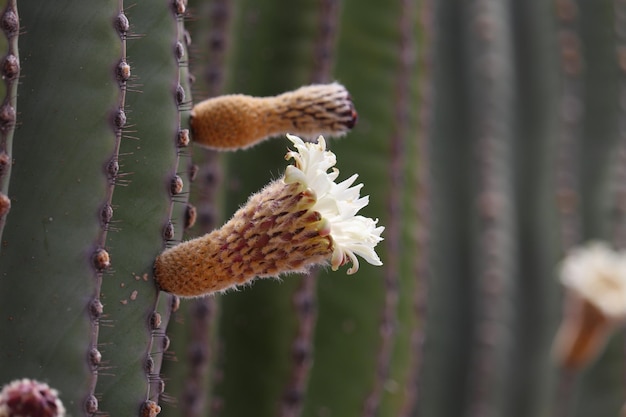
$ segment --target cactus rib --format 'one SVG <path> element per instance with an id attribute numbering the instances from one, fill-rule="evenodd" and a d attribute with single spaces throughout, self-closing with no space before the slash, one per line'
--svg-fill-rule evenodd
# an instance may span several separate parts
<path id="1" fill-rule="evenodd" d="M 582 97 L 583 91 L 582 73 L 584 65 L 579 36 L 579 8 L 575 1 L 571 0 L 556 1 L 556 13 L 559 25 L 560 66 L 562 74 L 562 88 L 560 100 L 561 128 L 558 145 L 557 163 L 557 186 L 556 195 L 560 218 L 561 244 L 564 251 L 580 242 L 581 236 L 581 231 L 578 194 L 579 190 L 578 165 L 578 146 L 582 129 L 584 106 Z M 559 374 L 557 391 L 555 399 L 555 411 L 557 416 L 568 416 L 572 400 L 575 378 L 568 370 L 562 370 Z"/>
<path id="2" fill-rule="evenodd" d="M 16 117 L 18 80 L 20 76 L 20 63 L 18 46 L 19 18 L 16 0 L 8 0 L 0 16 L 0 26 L 8 44 L 7 53 L 2 59 L 1 75 L 4 82 L 4 90 L 5 96 L 0 107 L 0 239 L 2 238 L 2 234 L 11 203 L 9 196 L 9 185 L 12 163 L 13 138 L 15 127 Z"/>
<path id="3" fill-rule="evenodd" d="M 410 343 L 412 354 L 409 361 L 409 369 L 408 384 L 403 404 L 400 410 L 400 417 L 419 416 L 419 403 L 422 390 L 421 371 L 423 367 L 425 339 L 426 341 L 425 324 L 428 318 L 427 313 L 427 300 L 429 281 L 432 276 L 430 268 L 430 250 L 432 209 L 431 204 L 432 194 L 431 190 L 432 184 L 430 161 L 430 142 L 432 138 L 434 95 L 432 84 L 434 67 L 433 53 L 437 31 L 434 21 L 434 5 L 432 0 L 424 0 L 419 7 L 420 19 L 419 23 L 422 35 L 421 52 L 419 59 L 420 66 L 419 83 L 420 92 L 419 129 L 418 133 L 415 160 L 417 164 L 416 175 L 417 192 L 411 202 L 411 209 L 415 215 L 420 228 L 417 232 L 416 241 L 417 252 L 413 267 L 413 272 L 416 280 L 412 297 L 414 314 L 416 322 L 411 330 Z"/>

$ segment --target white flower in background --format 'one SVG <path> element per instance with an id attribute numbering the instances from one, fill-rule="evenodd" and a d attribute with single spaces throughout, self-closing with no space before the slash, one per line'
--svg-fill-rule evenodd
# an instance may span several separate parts
<path id="1" fill-rule="evenodd" d="M 626 319 L 626 255 L 621 252 L 616 252 L 605 243 L 599 242 L 591 242 L 585 246 L 573 249 L 562 262 L 560 270 L 560 279 L 565 288 L 564 307 L 563 317 L 553 344 L 553 352 L 559 364 L 568 370 L 579 370 L 588 365 L 599 356 L 611 335 Z"/>
<path id="2" fill-rule="evenodd" d="M 571 251 L 561 265 L 560 278 L 564 286 L 592 304 L 609 318 L 616 320 L 626 319 L 626 254 L 614 251 L 607 244 L 600 242 L 592 242 L 585 246 L 577 248 Z"/>
<path id="3" fill-rule="evenodd" d="M 356 214 L 369 203 L 369 196 L 360 197 L 360 190 L 364 184 L 352 185 L 358 177 L 357 173 L 340 183 L 334 182 L 340 173 L 334 166 L 336 162 L 335 154 L 326 150 L 326 144 L 324 138 L 320 136 L 317 144 L 306 143 L 296 136 L 287 135 L 288 139 L 292 141 L 297 150 L 288 153 L 285 159 L 294 159 L 296 164 L 287 167 L 284 180 L 286 184 L 298 182 L 314 192 L 316 197 L 316 201 L 311 210 L 318 212 L 326 222 L 333 242 L 333 252 L 331 262 L 331 266 L 333 270 L 350 261 L 354 265 L 348 270 L 348 274 L 352 274 L 358 271 L 359 267 L 358 255 L 365 259 L 368 263 L 378 266 L 383 265 L 374 249 L 377 244 L 384 239 L 380 235 L 385 230 L 383 226 L 376 226 L 378 221 Z M 330 168 L 334 169 L 329 173 Z"/>
<path id="4" fill-rule="evenodd" d="M 354 274 L 359 268 L 358 255 L 373 265 L 383 265 L 374 249 L 381 240 L 384 227 L 376 225 L 378 221 L 356 214 L 369 203 L 369 198 L 359 196 L 363 184 L 354 185 L 357 175 L 336 184 L 339 171 L 334 168 L 336 156 L 327 150 L 324 139 L 320 136 L 316 144 L 303 142 L 299 137 L 288 135 L 297 150 L 287 152 L 286 159 L 295 159 L 295 164 L 287 167 L 284 177 L 272 182 L 249 199 L 224 226 L 202 237 L 185 242 L 164 251 L 155 262 L 154 275 L 161 289 L 180 296 L 201 296 L 245 284 L 257 277 L 275 277 L 283 273 L 296 272 L 305 273 L 314 265 L 329 264 L 334 271 L 346 263 L 352 262 L 347 274 Z"/>

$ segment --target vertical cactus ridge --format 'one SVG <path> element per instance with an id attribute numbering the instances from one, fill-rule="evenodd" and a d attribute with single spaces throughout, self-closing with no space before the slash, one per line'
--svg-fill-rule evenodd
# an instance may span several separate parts
<path id="1" fill-rule="evenodd" d="M 336 51 L 336 41 L 339 28 L 340 0 L 323 0 L 319 2 L 318 21 L 318 33 L 315 40 L 314 51 L 315 57 L 313 65 L 314 65 L 311 81 L 314 83 L 327 83 L 332 81 L 332 77 Z"/>
<path id="2" fill-rule="evenodd" d="M 512 366 L 509 388 L 511 395 L 503 412 L 504 415 L 521 417 L 533 415 L 551 414 L 556 375 L 553 358 L 550 352 L 558 319 L 561 313 L 559 284 L 555 278 L 555 267 L 561 254 L 555 194 L 555 167 L 559 117 L 558 100 L 560 75 L 556 25 L 553 14 L 554 4 L 540 0 L 525 2 L 513 2 L 512 9 L 515 51 L 517 108 L 518 121 L 515 126 L 515 204 L 517 208 L 517 252 L 519 273 L 515 288 L 515 319 L 510 330 L 515 338 L 511 362 Z"/>
<path id="3" fill-rule="evenodd" d="M 18 43 L 19 33 L 19 19 L 16 0 L 8 0 L 4 6 L 0 19 L 0 25 L 7 45 L 6 52 L 2 59 L 1 75 L 4 82 L 4 97 L 0 109 L 0 238 L 1 238 L 7 215 L 10 209 L 9 184 L 12 162 L 13 137 L 16 123 L 18 82 L 20 74 L 20 67 Z"/>
<path id="4" fill-rule="evenodd" d="M 220 372 L 223 376 L 216 386 L 214 397 L 219 398 L 220 416 L 259 415 L 275 416 L 280 412 L 281 402 L 293 368 L 292 344 L 297 331 L 297 319 L 291 302 L 303 276 L 288 276 L 280 283 L 269 280 L 263 280 L 239 292 L 220 296 L 221 312 L 219 336 L 223 347 L 220 351 Z M 310 82 L 313 54 L 314 36 L 316 32 L 317 5 L 310 3 L 297 3 L 245 1 L 233 9 L 230 31 L 239 35 L 230 38 L 224 92 L 266 96 L 288 91 Z M 224 213 L 234 213 L 250 194 L 259 190 L 272 178 L 282 174 L 285 168 L 284 155 L 285 143 L 282 139 L 263 143 L 251 149 L 222 157 L 224 172 Z M 241 401 L 242 390 L 247 393 L 247 401 Z"/>
<path id="5" fill-rule="evenodd" d="M 583 241 L 598 239 L 611 242 L 617 225 L 611 211 L 613 197 L 611 192 L 609 179 L 619 159 L 615 158 L 619 148 L 619 117 L 620 105 L 623 99 L 619 94 L 620 70 L 615 53 L 617 39 L 615 31 L 619 16 L 615 2 L 604 2 L 598 7 L 592 7 L 583 2 L 579 2 L 581 47 L 585 71 L 581 74 L 585 88 L 583 92 L 584 108 L 584 124 L 579 146 L 579 195 L 581 199 L 579 207 L 581 237 Z M 623 404 L 624 375 L 623 370 L 625 365 L 624 342 L 622 338 L 616 338 L 609 342 L 604 353 L 579 378 L 580 383 L 576 398 L 572 405 L 575 416 L 603 415 L 618 414 Z"/>
<path id="6" fill-rule="evenodd" d="M 62 6 L 48 2 L 28 1 L 21 3 L 20 20 L 28 32 L 20 37 L 22 85 L 26 89 L 20 92 L 20 129 L 16 131 L 12 157 L 19 163 L 13 167 L 11 175 L 11 193 L 14 211 L 4 230 L 0 282 L 3 311 L 0 344 L 0 366 L 3 378 L 12 379 L 26 376 L 44 380 L 57 388 L 69 414 L 80 416 L 97 407 L 89 401 L 100 358 L 99 347 L 95 345 L 98 318 L 102 312 L 102 304 L 93 299 L 107 257 L 98 243 L 102 232 L 101 211 L 110 187 L 104 169 L 115 149 L 115 134 L 110 115 L 118 107 L 119 91 L 113 70 L 120 58 L 120 41 L 110 21 L 116 13 L 116 2 L 104 2 L 90 6 L 77 2 Z M 51 84 L 65 93 L 62 100 L 56 95 L 40 94 Z"/>
<path id="7" fill-rule="evenodd" d="M 299 417 L 302 413 L 315 353 L 314 344 L 315 329 L 317 322 L 317 285 L 319 274 L 318 268 L 314 268 L 302 279 L 293 297 L 293 304 L 297 319 L 295 336 L 291 346 L 291 371 L 281 400 L 280 417 Z M 336 57 L 336 40 L 339 27 L 339 2 L 334 0 L 326 0 L 319 2 L 318 8 L 317 33 L 313 48 L 315 55 L 314 66 L 311 78 L 312 83 L 326 83 L 332 81 L 332 71 Z"/>
<path id="8" fill-rule="evenodd" d="M 373 385 L 364 402 L 362 417 L 373 417 L 379 414 L 382 401 L 386 386 L 392 378 L 392 358 L 402 357 L 406 355 L 399 355 L 396 346 L 400 325 L 410 328 L 412 321 L 400 319 L 400 288 L 412 288 L 415 284 L 415 277 L 402 268 L 403 254 L 412 247 L 406 241 L 412 237 L 403 234 L 403 226 L 408 220 L 404 199 L 408 181 L 404 178 L 411 178 L 411 169 L 407 170 L 407 152 L 412 148 L 408 145 L 415 138 L 411 115 L 413 109 L 411 97 L 415 71 L 415 58 L 414 54 L 416 21 L 414 7 L 410 1 L 399 1 L 397 5 L 398 10 L 397 25 L 399 32 L 394 46 L 397 56 L 397 68 L 393 77 L 395 81 L 394 89 L 393 128 L 389 135 L 388 167 L 389 189 L 385 197 L 387 214 L 385 240 L 387 256 L 385 260 L 384 280 L 385 296 L 379 327 L 381 338 L 376 359 L 376 376 Z M 395 379 L 400 396 L 406 394 L 398 387 L 406 385 Z M 410 306 L 411 297 L 405 297 L 406 304 Z M 395 375 L 401 375 L 397 369 Z"/>
<path id="9" fill-rule="evenodd" d="M 419 98 L 419 121 L 416 144 L 412 154 L 418 168 L 414 170 L 416 189 L 416 193 L 410 204 L 410 210 L 415 216 L 419 227 L 415 235 L 417 252 L 412 269 L 416 281 L 412 296 L 412 305 L 415 322 L 411 330 L 410 348 L 412 353 L 408 363 L 409 373 L 405 397 L 399 412 L 399 417 L 419 416 L 419 404 L 422 393 L 422 374 L 426 336 L 425 324 L 428 319 L 427 312 L 427 301 L 429 282 L 432 277 L 430 263 L 430 250 L 432 209 L 431 205 L 432 187 L 432 178 L 430 161 L 433 120 L 433 104 L 434 93 L 432 84 L 434 67 L 433 61 L 435 38 L 437 34 L 434 22 L 434 3 L 430 0 L 424 0 L 418 8 L 420 35 L 418 65 L 420 69 L 418 74 Z"/>
<path id="10" fill-rule="evenodd" d="M 212 386 L 215 382 L 213 369 L 216 355 L 217 323 L 219 316 L 219 303 L 217 297 L 205 297 L 186 301 L 174 315 L 174 320 L 167 329 L 172 342 L 172 350 L 176 360 L 163 363 L 164 378 L 178 381 L 178 384 L 169 384 L 162 403 L 165 414 L 175 416 L 205 416 L 211 414 L 212 398 Z M 221 92 L 227 74 L 225 70 L 229 43 L 232 5 L 229 1 L 218 0 L 210 2 L 191 1 L 189 5 L 193 18 L 186 23 L 193 41 L 187 45 L 190 52 L 189 63 L 192 73 L 196 74 L 193 85 L 194 95 L 201 97 L 213 97 Z M 190 172 L 189 181 L 196 181 L 190 195 L 196 211 L 195 227 L 190 226 L 185 231 L 187 238 L 200 234 L 208 233 L 215 228 L 220 220 L 218 203 L 221 180 L 221 166 L 219 153 L 196 146 L 193 150 L 193 160 L 195 167 Z"/>
<path id="11" fill-rule="evenodd" d="M 468 139 L 473 142 L 473 151 L 470 157 L 478 163 L 475 181 L 475 234 L 474 269 L 468 273 L 474 274 L 477 300 L 475 310 L 476 324 L 472 349 L 467 416 L 499 416 L 508 394 L 505 383 L 510 372 L 508 359 L 512 346 L 509 328 L 513 322 L 512 299 L 513 281 L 518 273 L 514 256 L 516 251 L 515 244 L 517 233 L 514 222 L 515 214 L 513 199 L 513 140 L 512 127 L 515 122 L 513 104 L 515 99 L 513 86 L 514 76 L 512 60 L 512 33 L 510 23 L 510 2 L 478 0 L 467 5 L 466 31 L 468 40 L 467 50 L 473 57 L 467 80 L 473 105 L 470 110 L 471 128 Z"/>
<path id="12" fill-rule="evenodd" d="M 475 154 L 467 137 L 469 130 L 469 118 L 466 109 L 470 102 L 465 84 L 466 53 L 462 49 L 465 37 L 461 30 L 465 19 L 459 9 L 449 2 L 434 2 L 432 14 L 433 23 L 437 30 L 433 40 L 432 105 L 433 110 L 429 159 L 432 180 L 431 195 L 432 212 L 431 221 L 431 270 L 432 278 L 429 282 L 425 345 L 422 375 L 423 384 L 415 415 L 460 416 L 465 414 L 467 404 L 466 393 L 469 368 L 468 353 L 474 326 L 470 312 L 474 307 L 474 301 L 471 296 L 473 279 L 469 272 L 473 270 L 471 230 L 474 203 L 472 199 L 474 162 L 469 156 Z"/>
<path id="13" fill-rule="evenodd" d="M 402 389 L 408 377 L 405 361 L 409 354 L 409 341 L 411 314 L 411 295 L 414 281 L 412 273 L 406 273 L 407 259 L 398 266 L 400 281 L 386 289 L 385 274 L 395 274 L 387 272 L 390 247 L 386 245 L 381 258 L 385 264 L 380 270 L 360 269 L 355 281 L 332 276 L 321 271 L 318 281 L 318 316 L 314 342 L 315 356 L 302 416 L 331 415 L 363 415 L 369 397 L 375 399 L 371 403 L 380 415 L 397 415 L 404 393 Z M 389 173 L 400 168 L 393 164 L 395 125 L 401 120 L 399 131 L 406 128 L 404 117 L 408 117 L 408 131 L 398 136 L 398 141 L 415 137 L 415 119 L 416 79 L 411 77 L 411 83 L 396 80 L 405 57 L 401 45 L 403 35 L 399 25 L 403 11 L 401 2 L 348 2 L 341 3 L 334 67 L 336 80 L 345 80 L 359 114 L 359 123 L 346 139 L 330 143 L 341 162 L 340 169 L 358 172 L 370 197 L 368 209 L 386 225 L 393 221 L 386 201 L 390 194 Z M 408 103 L 402 114 L 397 114 L 398 88 L 407 88 Z M 415 249 L 408 240 L 403 240 L 404 250 L 411 254 Z M 396 303 L 394 299 L 394 285 L 403 289 Z M 416 14 L 406 16 L 413 28 Z M 395 239 L 385 232 L 385 239 Z M 406 217 L 407 227 L 413 221 Z M 396 77 L 381 76 L 383 72 Z M 399 211 L 405 215 L 404 207 Z"/>
<path id="14" fill-rule="evenodd" d="M 189 70 L 189 53 L 188 49 L 190 41 L 189 35 L 185 28 L 186 3 L 173 0 L 169 4 L 173 11 L 172 18 L 175 22 L 174 41 L 172 57 L 178 69 L 174 77 L 175 86 L 172 97 L 176 106 L 176 122 L 177 128 L 171 140 L 175 145 L 174 151 L 175 156 L 174 167 L 176 173 L 171 177 L 169 186 L 170 198 L 167 220 L 163 228 L 162 235 L 165 248 L 170 247 L 181 242 L 184 231 L 191 223 L 188 212 L 191 207 L 188 203 L 191 182 L 190 173 L 191 157 L 189 147 L 190 143 L 188 118 L 191 105 L 191 78 Z M 149 321 L 152 332 L 152 339 L 146 364 L 154 363 L 154 367 L 148 371 L 149 385 L 148 400 L 158 404 L 167 387 L 161 371 L 164 359 L 174 354 L 168 352 L 171 341 L 166 331 L 172 315 L 179 304 L 177 297 L 159 291 L 154 311 L 151 315 Z"/>
<path id="15" fill-rule="evenodd" d="M 113 20 L 111 29 L 119 36 L 120 48 L 120 55 L 119 62 L 112 75 L 117 83 L 119 88 L 117 106 L 111 109 L 112 130 L 115 137 L 112 153 L 105 167 L 104 174 L 108 182 L 106 191 L 106 195 L 100 211 L 100 222 L 101 228 L 97 238 L 94 252 L 92 256 L 96 271 L 94 292 L 89 304 L 88 310 L 90 314 L 92 327 L 90 347 L 88 357 L 92 371 L 92 377 L 89 383 L 89 393 L 84 401 L 84 411 L 88 414 L 94 414 L 100 410 L 96 393 L 98 371 L 102 364 L 102 355 L 99 343 L 99 332 L 104 309 L 101 300 L 101 291 L 103 275 L 111 266 L 111 261 L 106 247 L 107 239 L 114 213 L 112 201 L 114 191 L 119 172 L 119 152 L 126 118 L 125 109 L 126 87 L 127 78 L 125 73 L 126 67 L 126 38 L 129 28 L 128 21 L 120 4 L 117 15 Z"/>
<path id="16" fill-rule="evenodd" d="M 617 249 L 626 249 L 626 103 L 620 100 L 618 114 L 618 146 L 614 164 L 615 168 L 613 174 L 613 208 L 615 215 L 615 225 L 612 240 Z M 619 82 L 618 97 L 622 98 L 626 96 L 626 4 L 622 1 L 614 1 L 615 15 L 615 22 L 616 42 L 615 51 L 616 63 L 619 70 Z"/>
<path id="17" fill-rule="evenodd" d="M 169 295 L 158 293 L 152 279 L 152 267 L 154 259 L 164 246 L 180 240 L 182 236 L 183 215 L 187 190 L 184 162 L 186 153 L 179 145 L 180 132 L 184 129 L 189 107 L 186 68 L 177 47 L 182 37 L 179 27 L 182 23 L 173 0 L 155 3 L 139 3 L 125 10 L 132 29 L 126 45 L 127 63 L 133 69 L 127 81 L 126 112 L 128 119 L 120 145 L 118 181 L 112 204 L 115 209 L 115 227 L 106 238 L 112 261 L 111 271 L 104 276 L 102 288 L 102 301 L 105 306 L 107 325 L 101 325 L 99 340 L 108 372 L 100 376 L 96 390 L 101 410 L 111 415 L 134 414 L 154 415 L 159 412 L 158 397 L 164 386 L 159 374 L 166 339 L 164 333 L 169 316 Z"/>
<path id="18" fill-rule="evenodd" d="M 227 56 L 231 42 L 231 38 L 230 29 L 232 21 L 233 7 L 233 2 L 229 0 L 215 0 L 210 3 L 210 9 L 208 12 L 210 32 L 207 37 L 208 49 L 209 54 L 207 64 L 201 73 L 206 83 L 208 91 L 208 97 L 215 97 L 221 93 L 225 84 L 227 75 Z"/>
<path id="19" fill-rule="evenodd" d="M 289 379 L 284 391 L 278 416 L 283 417 L 297 417 L 301 415 L 309 378 L 311 367 L 314 361 L 314 352 L 313 343 L 317 312 L 316 299 L 317 273 L 315 269 L 302 279 L 298 288 L 294 293 L 292 301 L 297 319 L 297 331 L 291 346 L 291 357 L 292 361 Z"/>
<path id="20" fill-rule="evenodd" d="M 585 64 L 581 49 L 581 41 L 579 35 L 579 27 L 580 13 L 578 3 L 572 0 L 563 0 L 555 2 L 558 25 L 558 38 L 560 50 L 562 86 L 560 96 L 560 129 L 557 146 L 557 161 L 556 196 L 558 204 L 561 240 L 561 245 L 565 251 L 581 241 L 580 206 L 578 194 L 580 180 L 578 166 L 579 145 L 583 124 L 584 105 L 583 100 L 583 73 Z M 561 370 L 558 379 L 555 408 L 556 415 L 564 417 L 570 415 L 575 381 L 574 375 L 565 370 Z"/>
<path id="21" fill-rule="evenodd" d="M 578 243 L 581 238 L 580 221 L 579 217 L 580 203 L 577 196 L 579 188 L 578 167 L 577 163 L 579 152 L 578 145 L 582 131 L 584 114 L 583 91 L 584 86 L 583 79 L 585 64 L 581 49 L 581 41 L 579 35 L 580 10 L 576 2 L 572 0 L 561 0 L 556 2 L 556 13 L 558 21 L 558 39 L 560 48 L 562 85 L 560 101 L 560 129 L 557 159 L 557 196 L 559 207 L 561 230 L 561 239 L 563 248 L 567 249 Z"/>

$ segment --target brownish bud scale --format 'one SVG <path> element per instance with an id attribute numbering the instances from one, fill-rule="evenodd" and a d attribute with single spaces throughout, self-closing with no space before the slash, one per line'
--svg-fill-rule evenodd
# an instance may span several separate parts
<path id="1" fill-rule="evenodd" d="M 327 136 L 342 136 L 355 126 L 357 114 L 348 91 L 340 83 L 331 84 L 318 84 L 302 87 L 294 91 L 271 97 L 258 98 L 240 94 L 217 97 L 202 101 L 193 107 L 190 122 L 193 140 L 200 145 L 220 150 L 233 150 L 247 148 L 268 138 L 289 133 L 311 140 L 320 135 Z"/>
<path id="2" fill-rule="evenodd" d="M 190 141 L 189 134 L 189 130 L 187 129 L 181 129 L 178 134 L 177 141 L 177 146 L 183 148 L 181 147 L 186 147 L 188 146 Z"/>
<path id="3" fill-rule="evenodd" d="M 183 181 L 181 177 L 177 175 L 175 175 L 172 179 L 170 187 L 170 191 L 172 195 L 176 195 L 180 194 L 183 190 L 184 185 Z"/>
<path id="4" fill-rule="evenodd" d="M 89 311 L 92 318 L 92 319 L 96 320 L 100 318 L 102 316 L 103 312 L 103 305 L 99 299 L 95 299 L 90 303 L 89 307 Z"/>
<path id="5" fill-rule="evenodd" d="M 0 176 L 3 176 L 7 171 L 11 164 L 11 158 L 6 152 L 2 151 L 1 153 L 0 151 Z"/>
<path id="6" fill-rule="evenodd" d="M 97 348 L 92 348 L 89 353 L 89 362 L 92 367 L 92 369 L 96 369 L 100 364 L 102 359 L 102 356 L 100 352 Z"/>
<path id="7" fill-rule="evenodd" d="M 0 394 L 0 416 L 13 417 L 24 417 L 28 416 L 45 417 L 60 417 L 65 416 L 65 409 L 56 390 L 41 382 L 29 379 L 16 380 L 4 386 Z"/>
<path id="8" fill-rule="evenodd" d="M 119 171 L 119 163 L 116 157 L 113 157 L 109 162 L 106 167 L 106 171 L 107 175 L 110 180 L 115 180 Z"/>
<path id="9" fill-rule="evenodd" d="M 148 400 L 148 401 L 144 402 L 142 405 L 140 413 L 140 417 L 155 417 L 161 412 L 161 408 L 156 402 Z"/>
<path id="10" fill-rule="evenodd" d="M 179 15 L 183 15 L 186 11 L 187 4 L 187 0 L 173 0 L 173 8 L 175 13 Z"/>
<path id="11" fill-rule="evenodd" d="M 154 272 L 156 281 L 161 289 L 180 296 L 191 297 L 204 295 L 247 283 L 257 277 L 275 277 L 284 272 L 305 272 L 310 266 L 327 262 L 332 254 L 332 239 L 322 231 L 324 222 L 317 213 L 309 210 L 315 202 L 302 188 L 301 184 L 285 184 L 281 179 L 270 184 L 260 192 L 251 196 L 246 205 L 237 211 L 231 220 L 221 228 L 199 238 L 184 242 L 163 252 L 156 260 Z"/>
<path id="12" fill-rule="evenodd" d="M 179 84 L 176 88 L 175 93 L 175 99 L 178 106 L 180 106 L 184 103 L 185 99 L 185 91 L 183 87 Z"/>
<path id="13" fill-rule="evenodd" d="M 98 410 L 98 402 L 97 398 L 93 395 L 89 395 L 85 401 L 85 411 L 89 414 L 93 414 L 97 412 Z"/>
<path id="14" fill-rule="evenodd" d="M 16 79 L 19 74 L 20 68 L 19 59 L 13 54 L 8 54 L 4 59 L 2 66 L 2 76 L 4 80 L 12 81 Z"/>
<path id="15" fill-rule="evenodd" d="M 0 108 L 0 130 L 4 132 L 11 128 L 15 125 L 16 115 L 15 108 L 8 103 L 4 103 Z"/>
<path id="16" fill-rule="evenodd" d="M 4 193 L 0 193 L 0 217 L 4 216 L 10 211 L 11 205 L 11 201 L 8 196 L 7 197 Z"/>
<path id="17" fill-rule="evenodd" d="M 150 321 L 150 326 L 152 330 L 155 330 L 159 329 L 162 323 L 162 319 L 160 314 L 159 313 L 155 311 L 150 316 L 149 323 Z"/>
<path id="18" fill-rule="evenodd" d="M 101 221 L 104 226 L 106 226 L 110 223 L 113 216 L 113 209 L 111 205 L 109 204 L 105 204 L 101 211 Z"/>
<path id="19" fill-rule="evenodd" d="M 121 129 L 126 124 L 127 120 L 127 118 L 125 112 L 122 108 L 119 108 L 115 113 L 114 118 L 114 122 L 115 126 L 117 129 Z"/>
<path id="20" fill-rule="evenodd" d="M 154 371 L 154 364 L 155 366 L 154 360 L 151 356 L 147 356 L 146 360 L 144 364 L 144 368 L 147 374 L 152 374 Z"/>
<path id="21" fill-rule="evenodd" d="M 168 222 L 164 228 L 163 233 L 163 238 L 167 241 L 172 240 L 174 237 L 174 227 L 172 222 L 168 220 Z"/>
<path id="22" fill-rule="evenodd" d="M 197 212 L 196 207 L 190 204 L 187 204 L 185 211 L 184 218 L 184 228 L 187 229 L 193 227 L 196 221 L 197 217 Z"/>
<path id="23" fill-rule="evenodd" d="M 11 8 L 7 8 L 2 17 L 0 21 L 1 26 L 3 31 L 8 39 L 10 39 L 17 35 L 19 31 L 19 19 L 15 11 Z"/>
<path id="24" fill-rule="evenodd" d="M 117 67 L 116 73 L 118 81 L 123 82 L 127 82 L 131 75 L 131 70 L 130 66 L 125 60 L 121 60 Z"/>
<path id="25" fill-rule="evenodd" d="M 92 258 L 93 264 L 98 271 L 102 271 L 108 269 L 111 264 L 109 255 L 107 251 L 99 247 L 94 253 Z"/>
<path id="26" fill-rule="evenodd" d="M 114 23 L 114 25 L 116 29 L 122 38 L 126 35 L 130 28 L 129 21 L 127 17 L 126 17 L 124 13 L 121 13 L 116 16 Z"/>
<path id="27" fill-rule="evenodd" d="M 179 61 L 180 62 L 184 56 L 184 47 L 182 43 L 180 41 L 176 43 L 175 50 L 175 54 L 177 61 Z"/>

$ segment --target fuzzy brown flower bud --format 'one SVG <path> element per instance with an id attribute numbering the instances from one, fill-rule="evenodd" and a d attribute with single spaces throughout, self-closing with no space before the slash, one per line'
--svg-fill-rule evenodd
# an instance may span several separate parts
<path id="1" fill-rule="evenodd" d="M 354 127 L 357 117 L 350 95 L 343 85 L 336 83 L 310 85 L 272 97 L 254 97 L 240 94 L 220 96 L 200 102 L 192 109 L 190 122 L 193 140 L 200 145 L 220 150 L 233 150 L 246 148 L 271 137 L 291 133 L 313 141 L 318 135 L 333 136 L 341 136 Z"/>
<path id="2" fill-rule="evenodd" d="M 270 184 L 260 192 L 251 196 L 247 204 L 236 212 L 232 219 L 221 228 L 201 237 L 180 244 L 167 250 L 157 258 L 155 265 L 155 276 L 161 289 L 180 296 L 188 297 L 199 296 L 244 284 L 257 277 L 274 277 L 285 271 L 303 272 L 312 265 L 326 262 L 332 254 L 332 242 L 324 228 L 324 223 L 319 214 L 310 210 L 315 202 L 310 193 L 299 184 L 285 184 L 281 179 Z"/>

